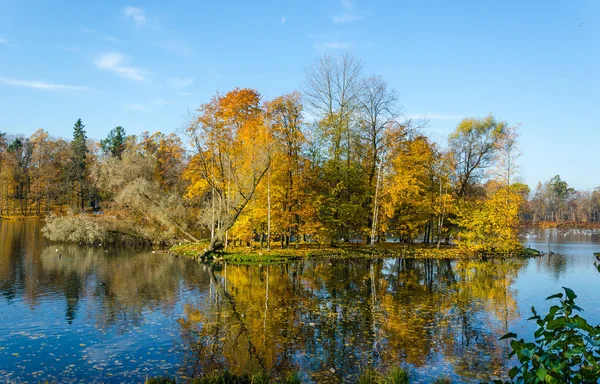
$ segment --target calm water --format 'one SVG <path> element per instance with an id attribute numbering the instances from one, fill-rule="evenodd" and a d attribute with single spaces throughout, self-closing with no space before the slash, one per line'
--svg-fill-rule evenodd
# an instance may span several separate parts
<path id="1" fill-rule="evenodd" d="M 300 369 L 306 382 L 351 382 L 366 365 L 383 368 L 399 364 L 408 366 L 416 382 L 426 382 L 445 373 L 458 382 L 475 382 L 504 374 L 511 363 L 506 360 L 507 344 L 497 339 L 508 330 L 531 335 L 535 325 L 525 321 L 533 304 L 542 311 L 549 305 L 542 299 L 568 285 L 575 290 L 587 317 L 594 323 L 600 322 L 600 303 L 595 299 L 600 287 L 600 276 L 593 266 L 593 252 L 600 252 L 600 235 L 581 231 L 531 231 L 522 235 L 530 246 L 547 251 L 549 246 L 555 254 L 538 259 L 508 262 L 470 262 L 396 259 L 374 260 L 314 260 L 274 266 L 227 266 L 215 271 L 194 262 L 151 252 L 46 244 L 42 241 L 38 222 L 0 222 L 0 382 L 35 382 L 54 379 L 61 382 L 142 382 L 146 376 L 170 374 L 184 378 L 222 367 L 238 372 L 265 369 L 280 372 Z"/>

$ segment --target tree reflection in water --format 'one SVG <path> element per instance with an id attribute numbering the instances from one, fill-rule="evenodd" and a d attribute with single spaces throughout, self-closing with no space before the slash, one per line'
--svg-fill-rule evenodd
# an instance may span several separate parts
<path id="1" fill-rule="evenodd" d="M 506 367 L 507 344 L 497 340 L 517 316 L 515 293 L 510 288 L 523 262 L 517 261 L 486 262 L 466 261 L 397 259 L 365 260 L 332 260 L 312 260 L 289 264 L 258 267 L 227 265 L 220 270 L 211 271 L 210 294 L 196 304 L 185 306 L 185 317 L 180 320 L 183 338 L 190 347 L 185 366 L 185 375 L 192 376 L 208 371 L 226 369 L 241 373 L 265 369 L 277 373 L 299 370 L 312 380 L 320 382 L 337 382 L 356 378 L 362 367 L 371 366 L 383 369 L 401 364 L 409 364 L 422 375 L 435 375 L 435 363 L 449 364 L 460 377 L 482 380 L 505 373 Z"/>
<path id="2" fill-rule="evenodd" d="M 89 363 L 97 364 L 120 377 L 124 381 L 134 381 L 150 372 L 161 375 L 167 369 L 182 376 L 195 376 L 212 370 L 227 369 L 239 373 L 267 370 L 277 374 L 299 369 L 308 381 L 322 382 L 353 381 L 367 365 L 383 370 L 401 364 L 408 364 L 416 379 L 425 380 L 450 372 L 459 380 L 484 380 L 507 371 L 507 344 L 497 340 L 517 318 L 516 292 L 512 291 L 513 282 L 525 261 L 470 261 L 391 259 L 366 260 L 316 259 L 278 265 L 256 266 L 225 265 L 218 269 L 162 254 L 154 254 L 134 250 L 44 244 L 39 235 L 39 222 L 0 224 L 0 293 L 4 310 L 22 314 L 21 306 L 30 307 L 23 324 L 0 318 L 0 325 L 19 337 L 4 339 L 11 351 L 0 351 L 0 358 L 14 362 L 41 361 L 52 367 L 54 377 L 90 378 Z M 51 345 L 54 356 L 72 361 L 75 370 L 68 376 L 45 349 Z M 49 339 L 48 346 L 34 345 L 22 329 L 29 329 Z M 15 357 L 12 350 L 23 346 L 28 348 Z M 81 347 L 81 355 L 68 352 Z M 13 367 L 0 364 L 0 370 Z M 24 374 L 23 379 L 35 379 Z"/>

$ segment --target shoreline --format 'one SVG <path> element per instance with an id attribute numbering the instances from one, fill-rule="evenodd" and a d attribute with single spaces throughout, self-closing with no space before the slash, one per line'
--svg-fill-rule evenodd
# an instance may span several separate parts
<path id="1" fill-rule="evenodd" d="M 361 259 L 398 258 L 427 259 L 468 259 L 475 260 L 502 259 L 516 257 L 530 258 L 543 256 L 544 252 L 530 248 L 524 248 L 508 253 L 493 253 L 482 255 L 468 254 L 454 245 L 444 245 L 437 249 L 434 245 L 394 243 L 378 244 L 374 246 L 362 245 L 343 245 L 318 247 L 305 244 L 297 248 L 273 249 L 269 250 L 250 247 L 231 248 L 225 251 L 216 253 L 205 258 L 199 257 L 204 253 L 206 242 L 181 244 L 171 247 L 166 253 L 176 257 L 184 257 L 196 260 L 200 262 L 225 262 L 241 264 L 250 264 L 279 263 L 311 258 Z"/>

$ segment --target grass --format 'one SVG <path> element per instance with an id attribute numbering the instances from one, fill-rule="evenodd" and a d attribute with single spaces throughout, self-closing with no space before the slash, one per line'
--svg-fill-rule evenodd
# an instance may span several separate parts
<path id="1" fill-rule="evenodd" d="M 365 369 L 358 378 L 357 384 L 409 384 L 409 374 L 407 370 L 403 368 L 399 367 L 392 368 L 389 372 L 385 373 L 386 374 L 376 372 L 376 371 L 369 367 L 370 368 Z"/>
<path id="2" fill-rule="evenodd" d="M 312 243 L 302 243 L 283 249 L 275 246 L 270 250 L 259 248 L 260 243 L 254 243 L 250 246 L 242 247 L 229 247 L 227 251 L 212 255 L 213 261 L 226 261 L 230 263 L 245 264 L 273 264 L 282 263 L 302 258 L 321 257 L 334 257 L 338 259 L 350 259 L 371 258 L 392 257 L 450 259 L 479 258 L 479 256 L 473 256 L 465 255 L 463 251 L 455 246 L 444 245 L 437 249 L 434 245 L 422 244 L 382 243 L 371 246 L 359 244 L 342 244 L 323 246 Z M 172 247 L 168 252 L 174 255 L 197 259 L 208 246 L 209 240 L 204 240 L 198 243 L 186 243 Z M 524 248 L 508 256 L 529 257 L 538 257 L 542 255 L 540 251 L 529 248 Z M 491 258 L 497 257 L 506 258 L 507 254 L 487 255 Z"/>
<path id="3" fill-rule="evenodd" d="M 210 374 L 206 374 L 200 377 L 189 380 L 185 380 L 186 383 L 191 384 L 267 384 L 271 383 L 286 384 L 300 384 L 301 382 L 300 376 L 298 372 L 291 372 L 282 379 L 276 380 L 270 377 L 268 373 L 262 372 L 257 372 L 251 375 L 243 374 L 244 375 L 239 375 L 226 371 L 221 372 L 215 372 Z M 177 384 L 177 379 L 169 377 L 155 377 L 145 379 L 145 384 Z"/>
<path id="4" fill-rule="evenodd" d="M 538 257 L 542 256 L 542 252 L 536 249 L 530 248 L 523 248 L 518 254 L 518 256 L 523 257 Z"/>
<path id="5" fill-rule="evenodd" d="M 433 383 L 434 384 L 452 384 L 452 380 L 448 377 L 439 377 L 441 378 L 437 378 Z"/>

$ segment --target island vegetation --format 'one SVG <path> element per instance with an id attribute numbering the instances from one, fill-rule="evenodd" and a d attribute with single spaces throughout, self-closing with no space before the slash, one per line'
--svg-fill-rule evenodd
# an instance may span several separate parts
<path id="1" fill-rule="evenodd" d="M 45 236 L 50 240 L 95 243 L 125 239 L 167 244 L 185 243 L 178 253 L 205 257 L 223 249 L 235 254 L 278 254 L 305 255 L 311 252 L 338 252 L 358 247 L 369 252 L 389 252 L 395 243 L 396 252 L 417 241 L 434 249 L 449 249 L 448 244 L 456 244 L 463 255 L 513 254 L 521 249 L 515 230 L 522 221 L 545 225 L 600 224 L 600 190 L 577 192 L 558 176 L 536 187 L 533 193 L 519 178 L 518 127 L 493 116 L 463 118 L 445 144 L 436 142 L 427 135 L 427 121 L 411 119 L 403 114 L 398 95 L 381 76 L 364 74 L 363 63 L 350 55 L 320 57 L 307 69 L 302 93 L 294 92 L 267 100 L 255 89 L 236 89 L 216 95 L 198 108 L 179 134 L 157 132 L 128 135 L 123 127 L 115 127 L 102 141 L 88 139 L 82 119 L 75 122 L 71 141 L 52 137 L 42 128 L 30 136 L 0 134 L 0 214 L 1 218 L 46 217 Z"/>

